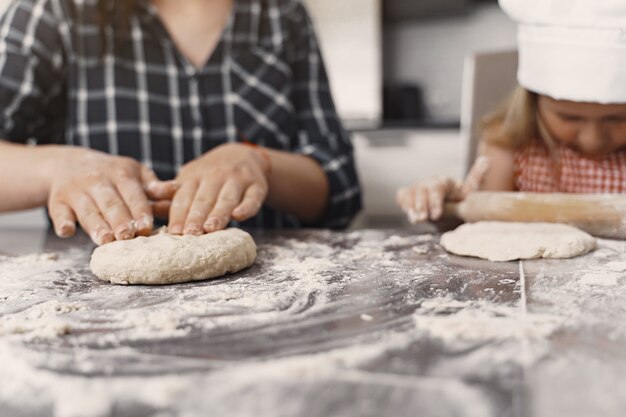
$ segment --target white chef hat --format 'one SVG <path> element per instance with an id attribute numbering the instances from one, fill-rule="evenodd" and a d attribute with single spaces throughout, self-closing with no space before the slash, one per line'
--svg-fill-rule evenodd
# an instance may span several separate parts
<path id="1" fill-rule="evenodd" d="M 524 87 L 532 91 L 559 99 L 586 102 L 607 103 L 626 103 L 626 0 L 499 0 L 502 9 L 519 24 L 518 34 L 519 54 L 518 82 Z"/>

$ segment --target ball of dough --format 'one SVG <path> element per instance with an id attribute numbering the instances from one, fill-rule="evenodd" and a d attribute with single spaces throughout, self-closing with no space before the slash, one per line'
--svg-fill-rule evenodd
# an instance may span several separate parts
<path id="1" fill-rule="evenodd" d="M 169 284 L 208 279 L 239 271 L 253 264 L 256 257 L 256 245 L 251 235 L 239 229 L 232 228 L 200 236 L 185 235 L 181 236 L 160 233 L 147 237 L 138 237 L 131 240 L 117 241 L 96 248 L 92 255 L 90 265 L 92 272 L 102 280 L 117 284 Z"/>
<path id="2" fill-rule="evenodd" d="M 569 225 L 546 223 L 485 222 L 462 225 L 455 230 L 442 235 L 440 243 L 446 250 L 456 255 L 476 257 L 496 261 L 508 261 L 520 259 L 555 258 L 570 258 L 590 252 L 596 248 L 596 239 L 585 232 Z"/>

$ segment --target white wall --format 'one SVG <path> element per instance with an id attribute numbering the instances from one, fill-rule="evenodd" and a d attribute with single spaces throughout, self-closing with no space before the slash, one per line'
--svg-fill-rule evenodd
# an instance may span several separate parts
<path id="1" fill-rule="evenodd" d="M 516 26 L 501 10 L 496 3 L 479 6 L 467 16 L 398 23 L 384 30 L 384 56 L 386 80 L 419 83 L 425 88 L 425 101 L 436 118 L 458 121 L 460 113 L 462 74 L 464 58 L 468 53 L 516 49 Z"/>
<path id="2" fill-rule="evenodd" d="M 382 31 L 381 0 L 305 0 L 315 22 L 328 70 L 335 101 L 341 116 L 349 124 L 375 124 L 380 120 L 382 113 Z"/>

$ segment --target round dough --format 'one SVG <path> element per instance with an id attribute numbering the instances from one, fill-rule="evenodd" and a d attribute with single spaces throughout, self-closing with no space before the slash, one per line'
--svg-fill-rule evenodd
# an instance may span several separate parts
<path id="1" fill-rule="evenodd" d="M 177 236 L 164 233 L 160 233 L 147 237 L 140 237 L 130 240 L 113 242 L 96 248 L 92 255 L 90 265 L 92 272 L 100 279 L 117 284 L 169 284 L 208 279 L 239 271 L 253 264 L 256 257 L 256 246 L 251 236 L 240 229 L 232 228 L 200 236 Z"/>
<path id="2" fill-rule="evenodd" d="M 440 243 L 447 251 L 457 255 L 477 257 L 494 261 L 508 261 L 520 259 L 555 258 L 568 258 L 578 256 L 589 252 L 596 248 L 596 239 L 590 235 L 572 226 L 560 224 L 546 223 L 485 222 L 462 225 L 455 230 L 442 235 Z"/>

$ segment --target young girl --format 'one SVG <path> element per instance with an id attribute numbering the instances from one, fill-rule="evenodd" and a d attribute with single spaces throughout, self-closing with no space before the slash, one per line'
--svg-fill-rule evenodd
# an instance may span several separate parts
<path id="1" fill-rule="evenodd" d="M 485 119 L 479 150 L 479 157 L 463 183 L 458 183 L 449 178 L 435 177 L 398 191 L 397 200 L 412 222 L 438 219 L 442 214 L 444 200 L 459 201 L 468 193 L 475 190 L 582 193 L 626 193 L 626 82 L 623 75 L 626 71 L 626 39 L 623 35 L 620 20 L 613 17 L 623 15 L 624 9 L 616 3 L 599 8 L 593 0 L 580 0 L 575 7 L 563 0 L 510 0 L 501 0 L 501 4 L 510 15 L 522 22 L 519 32 L 520 54 L 518 77 L 520 84 L 504 107 Z"/>
<path id="2" fill-rule="evenodd" d="M 77 221 L 98 245 L 151 232 L 154 214 L 168 217 L 168 232 L 176 234 L 200 234 L 225 228 L 232 219 L 250 227 L 345 226 L 360 208 L 360 194 L 349 137 L 342 127 L 334 107 L 324 67 L 310 20 L 300 0 L 16 0 L 11 3 L 0 24 L 0 212 L 46 206 L 58 236 L 71 236 L 75 231 Z"/>

